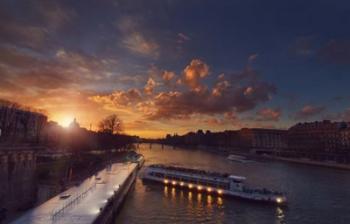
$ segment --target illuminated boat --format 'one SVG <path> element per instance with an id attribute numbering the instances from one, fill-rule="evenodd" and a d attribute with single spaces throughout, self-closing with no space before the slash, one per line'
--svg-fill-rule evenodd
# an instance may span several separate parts
<path id="1" fill-rule="evenodd" d="M 243 199 L 278 204 L 282 205 L 287 203 L 287 198 L 283 193 L 272 191 L 265 189 L 254 189 L 244 186 L 245 177 L 206 171 L 173 166 L 167 166 L 158 164 L 146 166 L 141 176 L 145 180 L 150 180 L 164 183 L 162 184 L 186 188 L 190 190 L 202 191 L 204 192 L 221 195 L 228 195 Z"/>
<path id="2" fill-rule="evenodd" d="M 130 161 L 138 164 L 138 169 L 139 169 L 144 165 L 145 161 L 145 159 L 143 155 L 141 154 L 134 153 L 134 154 L 128 156 L 128 160 Z"/>

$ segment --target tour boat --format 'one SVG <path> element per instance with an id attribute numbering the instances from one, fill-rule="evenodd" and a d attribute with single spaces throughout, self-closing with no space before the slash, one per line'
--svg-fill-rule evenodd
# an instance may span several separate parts
<path id="1" fill-rule="evenodd" d="M 138 169 L 139 169 L 144 165 L 145 161 L 144 156 L 141 154 L 140 154 L 135 153 L 130 155 L 129 154 L 128 159 L 131 161 L 138 164 Z"/>
<path id="2" fill-rule="evenodd" d="M 231 154 L 226 158 L 231 161 L 244 163 L 251 162 L 250 160 L 246 160 L 248 159 L 244 156 L 237 155 Z"/>
<path id="3" fill-rule="evenodd" d="M 138 167 L 139 169 L 144 165 L 145 161 L 144 156 L 140 154 L 139 155 L 136 161 L 138 163 Z"/>
<path id="4" fill-rule="evenodd" d="M 282 205 L 287 203 L 287 198 L 283 193 L 272 191 L 265 189 L 254 189 L 244 186 L 245 177 L 207 171 L 173 166 L 167 166 L 159 164 L 146 166 L 141 176 L 142 180 L 150 180 L 164 183 L 162 184 L 185 188 L 190 190 L 201 191 L 214 194 L 234 196 L 234 197 L 256 201 L 265 202 Z"/>

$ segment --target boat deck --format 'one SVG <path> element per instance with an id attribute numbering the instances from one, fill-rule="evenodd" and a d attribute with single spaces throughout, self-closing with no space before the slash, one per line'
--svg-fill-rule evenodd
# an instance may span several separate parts
<path id="1" fill-rule="evenodd" d="M 118 191 L 119 186 L 123 184 L 131 173 L 137 167 L 137 163 L 115 163 L 109 168 L 102 170 L 98 174 L 87 179 L 78 186 L 77 187 L 73 187 L 49 200 L 41 205 L 29 211 L 19 218 L 11 223 L 16 224 L 47 224 L 52 223 L 59 224 L 63 223 L 86 224 L 93 223 L 98 217 L 100 212 L 100 208 L 103 208 L 106 204 L 108 199 L 114 195 L 114 191 Z M 68 198 L 62 199 L 61 196 L 67 196 L 70 195 Z"/>

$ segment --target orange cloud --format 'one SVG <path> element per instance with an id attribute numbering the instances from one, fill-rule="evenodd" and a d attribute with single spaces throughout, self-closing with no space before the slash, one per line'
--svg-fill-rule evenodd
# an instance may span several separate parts
<path id="1" fill-rule="evenodd" d="M 151 78 L 149 78 L 145 86 L 144 87 L 144 92 L 148 95 L 152 95 L 153 93 L 153 91 L 156 85 L 156 82 Z"/>
<path id="2" fill-rule="evenodd" d="M 207 76 L 209 73 L 209 66 L 205 63 L 198 59 L 193 59 L 188 66 L 184 69 L 183 78 L 183 82 L 191 88 L 191 90 L 196 91 L 200 91 L 204 89 L 204 87 L 200 82 L 200 80 Z"/>
<path id="3" fill-rule="evenodd" d="M 92 98 L 95 102 L 110 106 L 117 105 L 127 106 L 136 112 L 141 112 L 145 119 L 154 120 L 177 120 L 188 119 L 193 115 L 208 115 L 227 114 L 226 119 L 230 117 L 231 121 L 234 121 L 234 115 L 232 111 L 242 112 L 251 110 L 258 104 L 269 100 L 271 94 L 275 93 L 275 87 L 261 81 L 253 74 L 249 74 L 246 70 L 243 75 L 239 74 L 235 79 L 235 85 L 231 85 L 229 80 L 227 80 L 223 74 L 219 75 L 217 83 L 213 86 L 211 90 L 200 83 L 200 79 L 206 77 L 209 73 L 209 67 L 202 61 L 195 59 L 185 68 L 182 80 L 190 87 L 188 90 L 181 89 L 171 90 L 161 89 L 157 92 L 154 90 L 155 82 L 151 77 L 145 86 L 144 91 L 145 95 L 141 96 L 141 92 L 133 88 L 132 92 L 137 92 L 137 97 L 129 97 L 131 90 L 119 91 L 105 95 Z M 268 111 L 261 115 L 269 115 Z M 248 72 L 255 72 L 252 69 Z"/>
<path id="4" fill-rule="evenodd" d="M 109 95 L 98 95 L 90 97 L 91 100 L 98 103 L 105 104 L 112 106 L 114 105 L 117 106 L 128 106 L 138 102 L 142 100 L 142 96 L 141 92 L 137 89 L 130 89 L 126 91 L 124 91 L 118 90 Z"/>
<path id="5" fill-rule="evenodd" d="M 305 105 L 304 107 L 303 107 L 296 113 L 295 118 L 298 119 L 307 119 L 311 117 L 315 116 L 323 112 L 326 108 L 322 106 Z"/>
<path id="6" fill-rule="evenodd" d="M 278 121 L 280 118 L 281 114 L 281 110 L 279 109 L 265 108 L 263 108 L 257 112 L 257 114 L 258 116 L 256 120 L 261 121 Z"/>
<path id="7" fill-rule="evenodd" d="M 220 76 L 219 74 L 218 81 L 214 87 L 212 91 L 212 93 L 213 95 L 218 97 L 222 95 L 231 85 L 226 79 L 225 81 L 224 74 L 221 74 Z"/>
<path id="8" fill-rule="evenodd" d="M 162 79 L 167 82 L 171 81 L 175 76 L 175 73 L 173 72 L 168 71 L 164 71 L 162 75 Z"/>

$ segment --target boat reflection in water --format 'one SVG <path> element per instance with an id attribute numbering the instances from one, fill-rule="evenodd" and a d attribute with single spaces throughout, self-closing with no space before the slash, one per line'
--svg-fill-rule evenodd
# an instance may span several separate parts
<path id="1" fill-rule="evenodd" d="M 218 195 L 209 194 L 205 192 L 200 192 L 196 191 L 192 192 L 185 189 L 179 188 L 172 186 L 163 185 L 163 190 L 164 198 L 169 199 L 172 203 L 176 204 L 180 202 L 183 204 L 187 204 L 187 213 L 196 213 L 199 211 L 206 210 L 206 215 L 210 216 L 212 212 L 215 213 L 219 209 L 224 207 L 224 200 L 222 196 Z M 285 216 L 284 213 L 284 207 L 277 206 L 275 212 L 277 223 L 284 223 Z M 220 215 L 224 216 L 225 214 L 223 210 Z M 228 199 L 231 204 L 233 200 Z"/>

